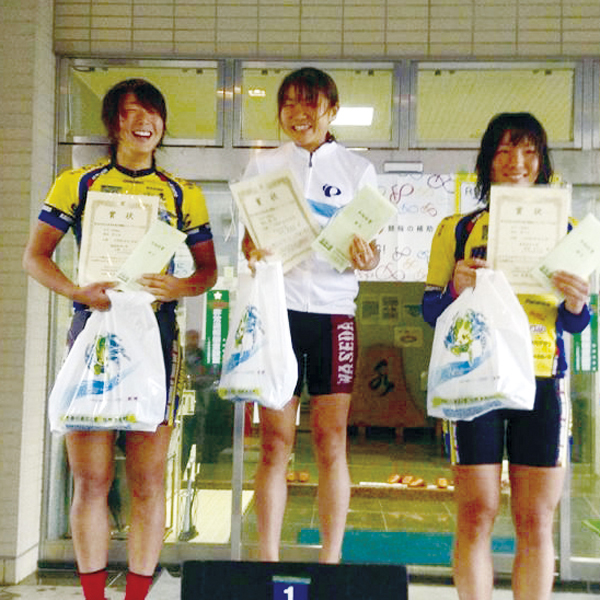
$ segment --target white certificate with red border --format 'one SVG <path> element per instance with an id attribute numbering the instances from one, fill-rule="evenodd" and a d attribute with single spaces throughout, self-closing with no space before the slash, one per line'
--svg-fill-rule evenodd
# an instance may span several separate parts
<path id="1" fill-rule="evenodd" d="M 503 185 L 496 185 L 491 187 L 487 255 L 487 259 L 494 269 L 502 270 L 514 291 L 519 294 L 548 294 L 548 288 L 532 275 L 532 271 L 567 233 L 572 190 L 568 187 L 541 185 L 526 187 Z"/>

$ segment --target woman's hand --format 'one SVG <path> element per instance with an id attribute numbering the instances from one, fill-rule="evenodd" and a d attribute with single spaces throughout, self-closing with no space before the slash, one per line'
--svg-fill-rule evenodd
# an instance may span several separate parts
<path id="1" fill-rule="evenodd" d="M 260 261 L 273 254 L 270 250 L 261 248 L 253 248 L 248 254 L 247 259 L 249 268 L 251 269 L 253 275 L 255 274 L 256 264 Z"/>
<path id="2" fill-rule="evenodd" d="M 359 270 L 368 271 L 376 268 L 379 263 L 380 257 L 379 250 L 375 242 L 368 243 L 362 238 L 355 235 L 352 240 L 349 250 L 350 258 L 351 263 L 354 269 Z"/>
<path id="3" fill-rule="evenodd" d="M 565 308 L 570 312 L 574 314 L 580 314 L 586 304 L 589 300 L 590 287 L 588 281 L 581 278 L 573 274 L 563 271 L 556 271 L 551 278 L 552 285 L 565 297 Z"/>
<path id="4" fill-rule="evenodd" d="M 255 274 L 256 265 L 258 261 L 262 260 L 273 253 L 269 249 L 261 248 L 257 248 L 254 243 L 247 230 L 245 230 L 241 246 L 243 254 L 248 262 L 248 265 L 251 270 L 253 275 Z"/>
<path id="5" fill-rule="evenodd" d="M 93 310 L 105 311 L 109 309 L 111 305 L 110 300 L 105 290 L 113 288 L 116 284 L 113 282 L 97 282 L 83 287 L 75 287 L 71 295 L 73 301 L 89 306 Z"/>
<path id="6" fill-rule="evenodd" d="M 474 259 L 466 259 L 458 261 L 455 265 L 452 281 L 452 285 L 457 296 L 461 294 L 466 288 L 474 287 L 476 282 L 476 270 L 480 268 L 490 268 L 490 264 L 486 261 L 482 259 L 472 258 Z"/>
<path id="7" fill-rule="evenodd" d="M 144 290 L 152 294 L 159 302 L 170 302 L 181 298 L 186 295 L 185 280 L 168 274 L 146 274 L 138 279 L 138 283 L 142 286 Z"/>

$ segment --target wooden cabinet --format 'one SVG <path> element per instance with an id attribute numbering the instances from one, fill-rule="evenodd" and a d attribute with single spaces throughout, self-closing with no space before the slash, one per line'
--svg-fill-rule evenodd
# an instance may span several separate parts
<path id="1" fill-rule="evenodd" d="M 360 354 L 349 416 L 349 425 L 361 428 L 368 427 L 387 427 L 395 429 L 397 437 L 401 439 L 404 428 L 423 427 L 435 427 L 437 420 L 426 417 L 426 406 L 418 406 L 411 396 L 405 380 L 401 350 L 391 345 L 373 345 L 368 347 Z"/>

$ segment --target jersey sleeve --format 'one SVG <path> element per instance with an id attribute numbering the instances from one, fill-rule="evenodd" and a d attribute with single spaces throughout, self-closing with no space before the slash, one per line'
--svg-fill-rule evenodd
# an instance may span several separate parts
<path id="1" fill-rule="evenodd" d="M 457 220 L 457 216 L 451 216 L 443 219 L 438 226 L 434 235 L 431 248 L 426 285 L 445 288 L 451 279 L 454 268 L 455 236 L 455 231 Z"/>
<path id="2" fill-rule="evenodd" d="M 78 204 L 77 181 L 73 171 L 66 171 L 56 179 L 44 201 L 42 208 L 39 215 L 39 220 L 58 229 L 64 233 L 72 226 L 76 216 L 76 212 Z"/>
<path id="3" fill-rule="evenodd" d="M 451 282 L 455 262 L 454 258 L 455 244 L 455 229 L 457 221 L 457 216 L 450 216 L 443 219 L 438 226 L 432 242 L 426 284 L 422 302 L 422 312 L 425 321 L 434 327 L 438 317 L 456 298 Z"/>
<path id="4" fill-rule="evenodd" d="M 591 319 L 591 314 L 589 306 L 586 304 L 578 315 L 571 313 L 566 309 L 564 301 L 558 306 L 558 316 L 557 318 L 560 323 L 563 330 L 569 333 L 581 333 L 588 325 Z"/>
<path id="5" fill-rule="evenodd" d="M 183 210 L 184 217 L 182 231 L 187 234 L 186 244 L 190 247 L 198 243 L 213 239 L 209 221 L 209 217 L 204 195 L 200 187 L 190 182 L 182 182 L 182 186 L 184 195 Z"/>

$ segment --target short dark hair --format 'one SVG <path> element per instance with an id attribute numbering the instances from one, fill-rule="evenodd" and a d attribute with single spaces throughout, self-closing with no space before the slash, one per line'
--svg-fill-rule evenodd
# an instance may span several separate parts
<path id="1" fill-rule="evenodd" d="M 167 112 L 166 103 L 163 95 L 154 85 L 143 79 L 133 78 L 116 83 L 104 96 L 102 107 L 102 119 L 110 141 L 111 150 L 114 154 L 117 149 L 119 133 L 119 116 L 125 96 L 130 93 L 134 95 L 139 103 L 147 110 L 160 114 L 166 131 Z"/>
<path id="2" fill-rule="evenodd" d="M 339 104 L 339 96 L 337 87 L 332 77 L 323 71 L 312 67 L 304 67 L 290 73 L 285 77 L 280 85 L 277 96 L 278 110 L 278 117 L 279 117 L 289 91 L 292 87 L 299 98 L 311 105 L 317 106 L 319 94 L 323 94 L 332 108 Z"/>
<path id="3" fill-rule="evenodd" d="M 539 157 L 540 165 L 538 176 L 535 183 L 548 183 L 553 175 L 553 171 L 548 148 L 547 135 L 541 123 L 531 114 L 527 112 L 518 112 L 514 113 L 502 113 L 495 116 L 490 121 L 482 138 L 476 164 L 477 181 L 476 188 L 476 193 L 479 200 L 488 203 L 490 188 L 492 183 L 491 179 L 492 163 L 499 145 L 506 132 L 510 132 L 510 143 L 516 145 L 523 140 L 531 142 L 535 147 Z"/>

